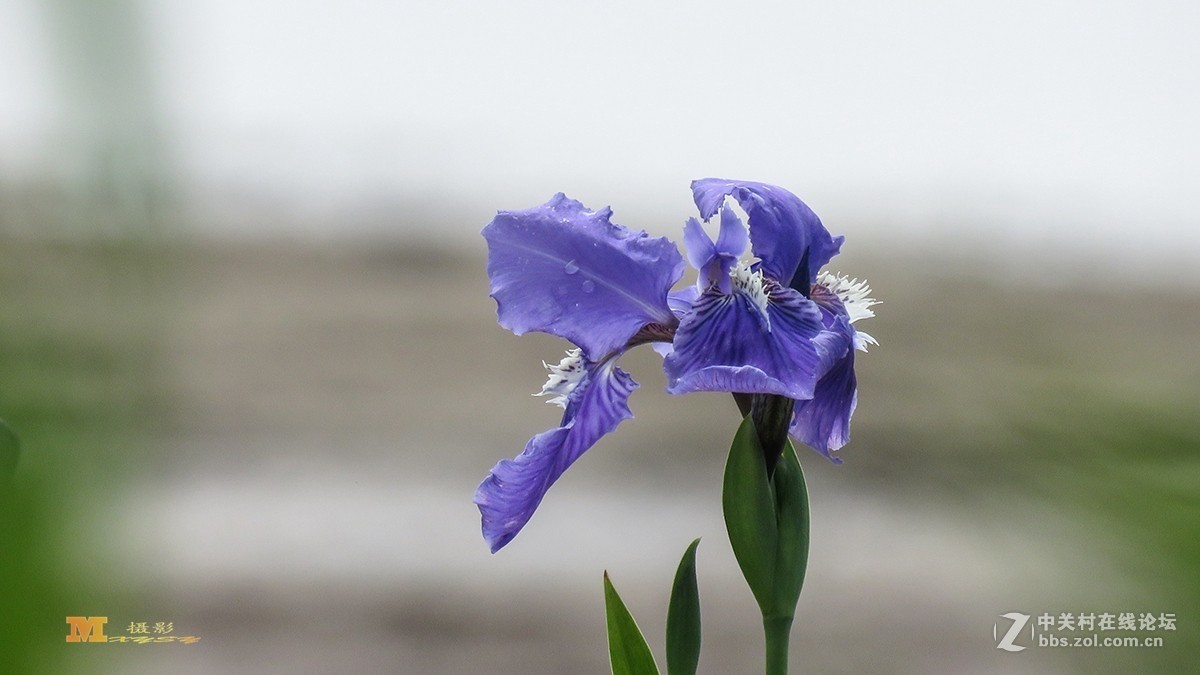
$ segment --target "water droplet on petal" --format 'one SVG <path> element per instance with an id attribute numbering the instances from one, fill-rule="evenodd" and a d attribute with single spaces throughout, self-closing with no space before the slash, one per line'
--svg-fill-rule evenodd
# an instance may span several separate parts
<path id="1" fill-rule="evenodd" d="M 595 288 L 595 283 L 589 279 L 582 282 L 582 289 L 585 293 L 589 293 L 593 292 Z"/>
<path id="2" fill-rule="evenodd" d="M 578 263 L 573 259 L 565 263 L 564 270 L 566 274 L 573 274 L 577 273 L 579 269 Z"/>

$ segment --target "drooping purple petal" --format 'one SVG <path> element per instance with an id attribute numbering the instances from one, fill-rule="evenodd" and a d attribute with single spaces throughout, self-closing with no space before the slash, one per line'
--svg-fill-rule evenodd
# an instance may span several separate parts
<path id="1" fill-rule="evenodd" d="M 695 391 L 711 391 L 779 394 L 795 399 L 811 397 L 817 379 L 820 357 L 812 340 L 822 329 L 819 309 L 795 290 L 771 284 L 761 305 L 752 294 L 739 289 L 728 295 L 712 288 L 700 296 L 693 309 L 681 322 L 676 334 L 673 351 L 664 361 L 669 393 L 680 394 Z"/>
<path id="2" fill-rule="evenodd" d="M 856 405 L 856 377 L 854 371 L 854 330 L 844 316 L 835 316 L 830 329 L 824 330 L 815 341 L 821 354 L 821 374 L 811 400 L 797 400 L 789 434 L 821 453 L 836 464 L 842 461 L 831 454 L 846 444 L 850 436 L 850 421 Z M 831 315 L 823 310 L 828 319 Z"/>
<path id="3" fill-rule="evenodd" d="M 560 426 L 537 435 L 530 439 L 522 453 L 515 458 L 500 461 L 477 489 L 474 501 L 481 511 L 483 536 L 494 553 L 511 541 L 529 520 L 549 489 L 565 470 L 601 437 L 615 429 L 620 422 L 633 416 L 627 404 L 628 397 L 638 385 L 629 375 L 609 361 L 602 365 L 593 367 L 571 393 Z"/>
<path id="4" fill-rule="evenodd" d="M 718 211 L 727 195 L 734 197 L 749 217 L 749 233 L 754 255 L 760 259 L 765 276 L 788 286 L 806 291 L 816 277 L 817 271 L 838 253 L 844 237 L 833 237 L 810 208 L 792 193 L 780 187 L 756 182 L 706 178 L 692 182 L 693 196 L 702 218 L 708 220 Z"/>
<path id="5" fill-rule="evenodd" d="M 676 320 L 667 302 L 667 293 L 683 274 L 684 264 L 674 245 L 665 238 L 653 238 L 642 232 L 634 232 L 610 222 L 610 209 L 591 211 L 560 193 L 543 205 L 525 211 L 501 211 L 482 232 L 489 245 L 488 273 L 491 283 L 491 296 L 497 301 L 499 323 L 519 335 L 534 330 L 564 337 L 582 348 L 589 358 L 596 361 L 624 346 L 627 340 L 645 324 L 655 322 L 671 326 Z"/>

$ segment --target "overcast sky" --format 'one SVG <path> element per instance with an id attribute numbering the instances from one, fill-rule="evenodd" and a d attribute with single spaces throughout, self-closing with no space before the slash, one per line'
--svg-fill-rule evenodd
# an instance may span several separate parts
<path id="1" fill-rule="evenodd" d="M 780 183 L 803 196 L 828 223 L 853 223 L 903 237 L 958 231 L 1065 246 L 1074 240 L 1147 249 L 1172 240 L 1200 250 L 1200 131 L 1200 2 L 1057 0 L 850 2 L 472 2 L 169 0 L 144 7 L 150 71 L 176 173 L 197 194 L 259 194 L 297 213 L 346 228 L 346 214 L 370 204 L 420 204 L 451 216 L 453 233 L 472 236 L 495 209 L 529 207 L 562 190 L 592 206 L 613 203 L 619 223 L 666 233 L 691 213 L 687 182 L 711 174 Z M 45 10 L 34 0 L 0 0 L 0 178 L 52 170 L 64 146 L 61 71 Z M 287 229 L 285 221 L 256 227 Z"/>

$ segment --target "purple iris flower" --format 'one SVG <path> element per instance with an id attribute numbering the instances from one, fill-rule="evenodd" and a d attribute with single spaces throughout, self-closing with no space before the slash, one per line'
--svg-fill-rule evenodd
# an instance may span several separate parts
<path id="1" fill-rule="evenodd" d="M 559 426 L 532 437 L 518 457 L 500 461 L 479 486 L 474 499 L 481 512 L 483 534 L 493 553 L 508 543 L 526 524 L 552 484 L 583 453 L 632 414 L 626 402 L 637 385 L 615 362 L 628 348 L 651 342 L 662 355 L 670 394 L 709 391 L 780 396 L 792 409 L 790 434 L 837 463 L 833 453 L 849 440 L 849 422 L 857 401 L 853 352 L 875 342 L 851 324 L 873 314 L 866 283 L 817 271 L 838 253 L 843 237 L 833 237 L 806 204 L 785 189 L 765 184 L 708 178 L 692 182 L 694 200 L 705 223 L 720 212 L 719 234 L 715 242 L 695 218 L 688 220 L 683 233 L 689 261 L 698 271 L 697 284 L 672 291 L 684 272 L 684 262 L 673 243 L 611 223 L 611 209 L 592 211 L 560 193 L 543 205 L 525 211 L 502 211 L 482 230 L 489 246 L 488 273 L 500 324 L 518 334 L 536 330 L 564 338 L 576 345 L 557 365 L 546 365 L 550 376 L 540 393 L 565 410 Z M 748 215 L 749 233 L 725 198 L 730 197 Z M 742 260 L 748 247 L 756 260 Z"/>

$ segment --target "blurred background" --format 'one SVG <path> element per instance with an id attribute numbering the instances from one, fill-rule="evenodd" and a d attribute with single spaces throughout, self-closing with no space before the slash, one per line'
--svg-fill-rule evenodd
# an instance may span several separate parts
<path id="1" fill-rule="evenodd" d="M 0 0 L 0 415 L 22 440 L 15 474 L 0 484 L 0 671 L 18 673 L 302 672 L 551 673 L 607 671 L 601 575 L 607 569 L 661 657 L 667 592 L 682 550 L 697 535 L 705 633 L 702 673 L 759 672 L 762 658 L 758 611 L 736 568 L 720 519 L 719 478 L 738 414 L 728 396 L 668 397 L 657 355 L 633 352 L 622 363 L 642 385 L 630 401 L 637 417 L 598 444 L 558 483 L 518 540 L 493 557 L 481 540 L 472 492 L 491 466 L 558 421 L 558 410 L 530 397 L 566 344 L 541 334 L 516 338 L 496 325 L 479 230 L 498 209 L 529 208 L 560 190 L 594 208 L 612 203 L 617 223 L 676 238 L 693 207 L 687 183 L 705 175 L 768 181 L 796 191 L 846 243 L 833 268 L 872 281 L 879 316 L 861 325 L 882 344 L 858 360 L 860 391 L 853 438 L 838 467 L 802 449 L 813 502 L 813 555 L 792 641 L 796 673 L 1186 672 L 1200 654 L 1200 363 L 1194 341 L 1200 330 L 1200 86 L 1200 6 L 1186 2 L 877 2 L 793 3 L 313 2 Z M 1162 648 L 996 650 L 1006 613 L 1175 613 Z M 110 616 L 110 636 L 134 622 L 169 622 L 196 645 L 64 645 L 65 616 Z"/>

